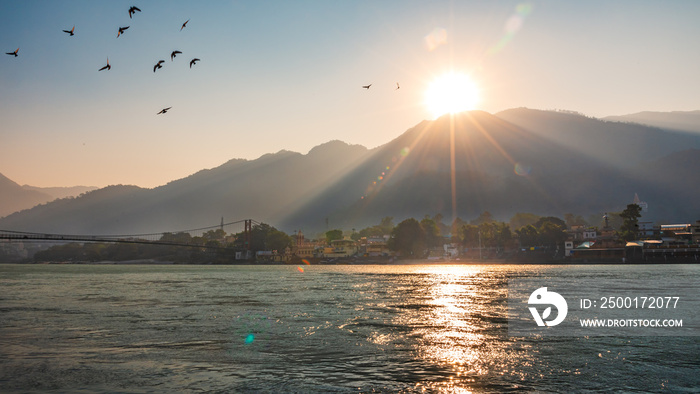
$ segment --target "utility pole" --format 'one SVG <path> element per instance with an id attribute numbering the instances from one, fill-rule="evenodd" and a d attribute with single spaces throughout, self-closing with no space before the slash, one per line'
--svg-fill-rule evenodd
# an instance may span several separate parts
<path id="1" fill-rule="evenodd" d="M 480 262 L 482 259 L 482 252 L 481 235 L 481 231 L 478 232 L 479 240 L 479 246 L 480 258 Z"/>

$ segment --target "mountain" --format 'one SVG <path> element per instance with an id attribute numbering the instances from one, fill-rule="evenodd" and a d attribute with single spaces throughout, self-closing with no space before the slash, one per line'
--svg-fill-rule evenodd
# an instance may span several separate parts
<path id="1" fill-rule="evenodd" d="M 633 123 L 647 125 L 664 129 L 684 131 L 687 132 L 700 133 L 700 110 L 696 111 L 684 111 L 662 112 L 656 112 L 646 111 L 633 114 L 618 116 L 612 116 L 603 118 L 603 120 L 610 121 Z"/>
<path id="2" fill-rule="evenodd" d="M 319 229 L 328 220 L 330 228 L 361 228 L 378 222 L 381 217 L 392 216 L 400 220 L 407 217 L 419 217 L 440 213 L 450 220 L 454 203 L 458 216 L 470 220 L 487 210 L 500 220 L 507 221 L 518 211 L 561 217 L 568 212 L 585 215 L 621 211 L 631 202 L 635 193 L 656 198 L 650 203 L 653 208 L 676 203 L 672 195 L 686 189 L 698 191 L 698 176 L 691 173 L 685 182 L 668 182 L 659 190 L 658 178 L 664 178 L 663 173 L 675 171 L 673 156 L 678 151 L 700 144 L 700 138 L 638 125 L 628 125 L 588 118 L 577 114 L 517 109 L 493 115 L 476 111 L 457 115 L 451 123 L 449 115 L 432 122 L 423 122 L 393 141 L 377 149 L 369 159 L 302 209 L 285 219 L 284 225 L 306 222 Z M 686 216 L 700 215 L 700 205 L 689 197 L 682 209 L 673 211 L 654 211 L 659 219 L 662 213 L 674 213 L 667 219 L 692 220 Z M 455 174 L 455 198 L 453 203 L 450 152 L 451 131 L 454 130 Z M 384 178 L 380 181 L 375 178 L 378 174 Z M 691 156 L 699 151 L 689 151 Z"/>
<path id="3" fill-rule="evenodd" d="M 47 194 L 51 197 L 51 200 L 63 198 L 74 197 L 87 192 L 98 189 L 97 187 L 91 186 L 83 186 L 61 187 L 39 187 L 24 185 L 21 187 L 26 190 L 30 190 L 37 191 Z"/>
<path id="4" fill-rule="evenodd" d="M 496 116 L 535 134 L 581 152 L 596 160 L 620 167 L 632 167 L 643 160 L 657 159 L 674 152 L 691 148 L 700 149 L 700 138 L 696 135 L 670 130 L 661 130 L 656 127 L 637 124 L 603 120 L 584 116 L 577 113 L 546 111 L 518 108 L 497 113 Z M 700 118 L 697 126 L 700 128 Z"/>
<path id="5" fill-rule="evenodd" d="M 1 174 L 0 175 L 0 218 L 17 211 L 30 208 L 36 205 L 44 203 L 53 199 L 49 194 L 36 190 L 28 190 Z"/>
<path id="6" fill-rule="evenodd" d="M 56 187 L 42 188 L 25 185 L 21 186 L 0 173 L 0 217 L 19 211 L 60 198 L 64 198 L 76 196 L 91 190 L 98 189 L 95 187 L 87 187 L 83 186 L 69 187 Z"/>
<path id="7" fill-rule="evenodd" d="M 562 217 L 566 213 L 587 215 L 622 211 L 636 194 L 650 205 L 642 220 L 692 222 L 700 218 L 700 176 L 700 136 L 635 124 L 606 121 L 569 113 L 542 111 L 520 108 L 493 114 L 473 111 L 422 122 L 386 144 L 370 150 L 360 146 L 334 141 L 316 147 L 306 154 L 282 151 L 252 160 L 234 159 L 216 168 L 205 170 L 154 189 L 143 189 L 132 186 L 114 186 L 86 193 L 76 198 L 58 200 L 0 219 L 0 228 L 42 232 L 102 234 L 164 232 L 215 225 L 224 217 L 226 222 L 250 218 L 271 224 L 287 232 L 300 229 L 307 234 L 334 228 L 357 229 L 378 223 L 382 217 L 393 216 L 397 222 L 407 217 L 419 218 L 440 213 L 449 221 L 454 208 L 461 219 L 469 220 L 488 210 L 499 220 L 508 221 L 517 211 Z"/>
<path id="8" fill-rule="evenodd" d="M 153 189 L 144 189 L 133 186 L 116 185 L 90 192 L 76 198 L 59 200 L 0 219 L 0 228 L 24 231 L 56 233 L 99 234 L 129 234 L 184 230 L 218 224 L 222 216 L 226 222 L 251 218 L 263 222 L 275 224 L 287 213 L 341 176 L 365 156 L 368 151 L 365 147 L 347 144 L 339 141 L 332 141 L 314 148 L 307 155 L 286 151 L 263 155 L 255 160 L 234 159 L 216 168 L 200 171 L 190 176 Z"/>

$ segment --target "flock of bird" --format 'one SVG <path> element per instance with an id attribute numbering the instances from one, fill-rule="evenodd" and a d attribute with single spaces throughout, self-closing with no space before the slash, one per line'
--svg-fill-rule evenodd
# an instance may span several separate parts
<path id="1" fill-rule="evenodd" d="M 137 12 L 142 12 L 137 6 L 131 6 L 128 10 L 129 18 L 133 20 L 133 15 Z M 166 60 L 159 60 L 153 67 L 154 74 L 157 70 L 162 68 Z M 117 38 L 124 34 L 126 30 L 130 28 L 130 26 L 118 27 Z M 109 62 L 109 58 L 107 58 L 107 64 L 99 69 L 97 71 L 111 70 L 111 66 Z M 62 30 L 70 36 L 75 36 L 75 25 L 69 30 Z M 171 61 L 173 61 L 178 54 L 182 54 L 180 50 L 171 51 Z M 189 65 L 190 69 L 201 59 L 197 58 L 194 58 L 190 60 Z M 18 57 L 19 47 L 14 52 L 6 52 L 6 54 Z M 165 114 L 171 107 L 162 109 L 158 114 Z M 361 88 L 368 90 L 371 88 L 372 84 L 364 85 Z M 189 19 L 182 24 L 180 31 L 184 29 L 189 21 Z M 397 81 L 395 90 L 401 89 L 399 84 Z"/>
<path id="2" fill-rule="evenodd" d="M 129 18 L 133 20 L 133 15 L 137 12 L 142 12 L 137 6 L 131 6 L 128 10 Z M 118 27 L 117 38 L 124 34 L 126 30 L 130 28 L 130 26 Z M 164 60 L 159 60 L 153 68 L 153 72 L 163 67 Z M 99 68 L 98 71 L 111 70 L 111 66 L 109 62 L 109 58 L 107 58 L 107 64 L 103 67 Z M 70 36 L 75 36 L 75 25 L 69 30 L 62 30 Z M 174 61 L 174 59 L 178 54 L 182 54 L 180 50 L 176 50 L 171 53 L 171 61 Z M 190 70 L 200 59 L 198 58 L 193 58 L 189 63 Z M 17 58 L 19 49 L 18 47 L 14 52 L 6 52 L 7 55 L 12 55 Z M 166 107 L 156 114 L 164 114 L 173 107 Z M 189 19 L 182 24 L 180 31 L 184 29 L 189 21 Z"/>

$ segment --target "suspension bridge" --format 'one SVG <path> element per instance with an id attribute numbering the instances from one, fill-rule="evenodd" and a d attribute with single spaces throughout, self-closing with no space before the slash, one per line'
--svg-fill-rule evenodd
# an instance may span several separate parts
<path id="1" fill-rule="evenodd" d="M 31 242 L 38 242 L 45 241 L 61 243 L 68 242 L 115 243 L 145 244 L 205 248 L 225 248 L 219 243 L 201 242 L 208 232 L 219 230 L 226 232 L 227 228 L 230 233 L 240 233 L 243 238 L 244 245 L 250 245 L 252 226 L 262 224 L 252 219 L 245 219 L 232 222 L 216 225 L 194 229 L 169 231 L 155 233 L 108 235 L 84 235 L 30 232 L 7 230 L 0 230 L 0 240 Z M 243 229 L 239 231 L 242 223 Z"/>

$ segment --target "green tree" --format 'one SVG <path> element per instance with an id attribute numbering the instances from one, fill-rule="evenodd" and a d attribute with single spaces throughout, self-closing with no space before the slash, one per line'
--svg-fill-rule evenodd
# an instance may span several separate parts
<path id="1" fill-rule="evenodd" d="M 495 234 L 496 246 L 501 249 L 510 247 L 512 243 L 513 237 L 510 226 L 503 222 L 497 224 L 494 232 Z"/>
<path id="2" fill-rule="evenodd" d="M 626 241 L 630 241 L 637 238 L 638 224 L 638 220 L 641 216 L 641 207 L 636 204 L 629 204 L 624 211 L 620 213 L 620 217 L 624 220 L 620 228 L 620 237 Z"/>
<path id="3" fill-rule="evenodd" d="M 533 225 L 528 225 L 515 231 L 522 247 L 533 247 L 539 245 L 539 234 L 537 228 Z"/>
<path id="4" fill-rule="evenodd" d="M 461 240 L 463 241 L 462 236 L 462 227 L 468 224 L 467 222 L 462 219 L 458 217 L 456 217 L 453 221 L 451 225 L 451 234 L 453 237 L 457 237 Z"/>
<path id="5" fill-rule="evenodd" d="M 387 246 L 393 250 L 401 253 L 405 256 L 409 256 L 419 258 L 423 257 L 426 244 L 425 237 L 425 233 L 419 222 L 413 218 L 409 218 L 398 224 L 393 230 Z"/>
<path id="6" fill-rule="evenodd" d="M 583 217 L 579 215 L 575 215 L 571 213 L 568 213 L 564 215 L 564 220 L 569 229 L 573 226 L 587 226 L 588 224 Z"/>
<path id="7" fill-rule="evenodd" d="M 442 245 L 442 238 L 440 235 L 440 231 L 437 223 L 426 215 L 426 217 L 421 220 L 420 224 L 423 231 L 425 235 L 426 246 L 430 248 L 436 247 Z"/>
<path id="8" fill-rule="evenodd" d="M 475 225 L 469 224 L 464 224 L 461 228 L 460 233 L 460 237 L 462 244 L 466 247 L 471 248 L 475 248 L 479 246 L 479 227 Z"/>
<path id="9" fill-rule="evenodd" d="M 206 232 L 202 235 L 202 238 L 204 238 L 205 242 L 212 241 L 221 241 L 225 238 L 226 234 L 225 230 L 219 229 L 215 229 L 217 230 L 210 230 Z"/>
<path id="10" fill-rule="evenodd" d="M 451 227 L 443 223 L 444 216 L 439 213 L 434 216 L 433 216 L 432 220 L 435 222 L 438 227 L 440 235 L 442 236 L 446 236 L 450 234 L 451 234 Z"/>
<path id="11" fill-rule="evenodd" d="M 393 217 L 384 217 L 378 225 L 373 226 L 363 229 L 359 231 L 357 239 L 359 239 L 362 237 L 380 237 L 391 233 L 394 228 Z"/>
<path id="12" fill-rule="evenodd" d="M 559 246 L 563 246 L 564 241 L 567 239 L 566 227 L 566 223 L 557 223 L 553 221 L 543 221 L 538 229 L 540 244 L 551 248 L 555 248 Z"/>
<path id="13" fill-rule="evenodd" d="M 523 227 L 530 225 L 534 225 L 541 217 L 537 215 L 530 213 L 517 213 L 510 219 L 509 223 L 511 229 L 516 230 L 520 229 Z"/>
<path id="14" fill-rule="evenodd" d="M 275 251 L 282 252 L 287 247 L 292 245 L 292 238 L 286 234 L 267 224 L 261 223 L 252 227 L 250 237 L 250 248 L 253 252 L 262 251 Z M 243 237 L 237 237 L 242 240 Z"/>
<path id="15" fill-rule="evenodd" d="M 486 211 L 484 211 L 484 212 L 480 214 L 481 215 L 471 222 L 471 224 L 477 225 L 477 226 L 483 223 L 490 223 L 494 221 L 493 216 L 490 212 Z"/>
<path id="16" fill-rule="evenodd" d="M 339 240 L 343 239 L 343 234 L 342 230 L 338 229 L 334 229 L 326 232 L 325 235 L 326 240 L 328 244 L 335 240 Z"/>

